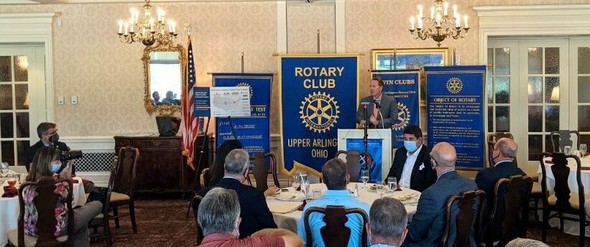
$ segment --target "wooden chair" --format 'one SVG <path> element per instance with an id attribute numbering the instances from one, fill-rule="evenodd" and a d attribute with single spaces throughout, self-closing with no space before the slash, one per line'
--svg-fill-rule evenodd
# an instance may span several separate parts
<path id="1" fill-rule="evenodd" d="M 128 146 L 126 147 L 122 147 L 119 151 L 118 163 L 110 200 L 110 207 L 113 212 L 112 219 L 114 219 L 116 228 L 120 228 L 119 217 L 130 216 L 132 225 L 133 233 L 137 233 L 137 229 L 134 206 L 134 196 L 136 172 L 136 165 L 140 155 L 138 149 L 133 147 Z M 128 214 L 119 214 L 118 209 L 119 206 L 128 206 Z"/>
<path id="2" fill-rule="evenodd" d="M 451 242 L 456 247 L 468 247 L 472 246 L 472 236 L 473 236 L 478 247 L 481 239 L 480 233 L 481 235 L 480 227 L 483 219 L 482 215 L 485 204 L 485 192 L 482 190 L 472 190 L 463 192 L 459 195 L 451 196 L 448 200 L 446 206 L 446 212 L 445 231 L 441 240 L 440 246 L 445 247 L 450 246 Z"/>
<path id="3" fill-rule="evenodd" d="M 256 181 L 256 185 L 257 189 L 263 192 L 268 188 L 267 182 L 269 171 L 270 170 L 274 185 L 280 189 L 280 185 L 278 179 L 276 163 L 276 157 L 271 153 L 264 154 L 262 153 L 256 153 L 254 156 L 254 169 L 253 173 Z M 265 162 L 266 158 L 270 158 L 270 163 L 268 169 Z"/>
<path id="4" fill-rule="evenodd" d="M 553 152 L 564 152 L 564 148 L 565 146 L 569 146 L 573 148 L 572 150 L 579 150 L 580 139 L 580 135 L 579 131 L 575 130 L 561 130 L 557 131 L 552 131 L 550 134 L 551 143 Z M 576 139 L 572 141 L 572 135 L 576 135 Z"/>
<path id="5" fill-rule="evenodd" d="M 200 175 L 199 174 L 200 178 L 199 180 L 201 184 L 201 188 L 205 188 L 207 186 L 205 186 L 210 178 L 210 168 L 206 168 L 204 169 L 203 169 Z M 186 218 L 188 218 L 190 214 L 191 208 L 194 209 L 194 199 L 197 195 L 195 190 L 193 197 L 194 198 L 189 201 L 188 209 L 186 213 Z M 196 220 L 197 215 L 195 214 L 194 215 Z"/>
<path id="6" fill-rule="evenodd" d="M 547 230 L 548 222 L 550 218 L 558 217 L 560 221 L 560 229 L 563 230 L 564 226 L 563 220 L 579 221 L 579 246 L 584 246 L 585 238 L 585 227 L 590 224 L 586 217 L 585 206 L 585 198 L 584 187 L 581 180 L 581 166 L 579 158 L 573 155 L 566 155 L 562 153 L 542 153 L 540 160 L 540 165 L 542 172 L 541 186 L 543 195 L 548 195 L 547 172 L 544 161 L 546 157 L 551 158 L 553 163 L 551 170 L 555 179 L 554 194 L 550 196 L 543 196 L 543 220 L 542 241 L 546 241 Z M 572 159 L 575 161 L 577 186 L 578 193 L 571 192 L 568 184 L 568 180 L 571 170 L 568 166 L 568 159 Z M 578 217 L 567 216 L 563 214 L 570 214 Z M 551 210 L 556 212 L 550 215 Z"/>
<path id="7" fill-rule="evenodd" d="M 74 228 L 74 214 L 72 206 L 73 196 L 73 186 L 71 181 L 64 179 L 56 180 L 51 178 L 41 180 L 37 182 L 26 182 L 21 185 L 18 190 L 20 210 L 20 214 L 18 220 L 18 229 L 8 233 L 8 239 L 11 244 L 17 246 L 73 246 Z M 55 237 L 57 221 L 54 211 L 62 203 L 66 210 L 60 217 L 64 220 L 67 225 L 65 232 L 59 233 L 59 237 Z M 29 233 L 25 233 L 24 225 L 26 221 L 33 222 L 37 237 Z M 55 194 L 56 188 L 61 187 L 62 185 L 65 190 L 60 194 Z M 38 216 L 36 222 L 27 219 L 35 214 L 35 210 Z"/>
<path id="8" fill-rule="evenodd" d="M 339 150 L 336 155 L 336 158 L 338 158 L 342 155 L 345 155 L 346 166 L 348 171 L 350 175 L 350 181 L 359 181 L 359 174 L 361 169 L 360 160 L 360 153 L 357 151 L 349 151 Z"/>
<path id="9" fill-rule="evenodd" d="M 357 208 L 353 208 L 347 209 L 343 206 L 333 206 L 329 205 L 325 208 L 317 207 L 311 207 L 307 209 L 304 215 L 304 223 L 306 234 L 306 246 L 312 246 L 313 241 L 312 232 L 309 221 L 309 217 L 313 212 L 324 214 L 323 221 L 327 224 L 322 228 L 320 230 L 325 246 L 347 246 L 351 235 L 351 230 L 344 225 L 348 221 L 347 214 L 359 214 L 363 221 L 361 226 L 362 230 L 361 245 L 363 247 L 367 247 L 367 234 L 365 224 L 368 223 L 368 216 L 364 210 Z"/>
<path id="10" fill-rule="evenodd" d="M 486 246 L 492 247 L 494 241 L 500 241 L 499 246 L 504 246 L 510 241 L 518 237 L 522 238 L 526 238 L 527 233 L 528 215 L 528 206 L 529 198 L 533 181 L 531 177 L 518 175 L 507 178 L 503 178 L 497 181 L 494 191 L 494 201 L 489 220 L 486 218 L 487 225 L 485 230 L 486 234 Z"/>
<path id="11" fill-rule="evenodd" d="M 89 222 L 89 228 L 93 228 L 93 232 L 90 236 L 91 239 L 98 238 L 104 238 L 106 247 L 112 247 L 112 236 L 110 230 L 110 220 L 112 216 L 110 213 L 110 208 L 112 192 L 114 184 L 116 177 L 116 173 L 118 169 L 118 162 L 111 171 L 107 188 L 107 194 L 106 192 L 103 208 L 101 213 Z M 97 227 L 103 227 L 102 234 L 97 231 Z"/>
<path id="12" fill-rule="evenodd" d="M 194 213 L 195 217 L 196 229 L 197 229 L 196 240 L 197 245 L 199 245 L 202 241 L 204 237 L 203 232 L 198 222 L 198 209 L 203 197 L 199 196 L 200 195 L 195 195 L 191 200 L 192 209 Z"/>

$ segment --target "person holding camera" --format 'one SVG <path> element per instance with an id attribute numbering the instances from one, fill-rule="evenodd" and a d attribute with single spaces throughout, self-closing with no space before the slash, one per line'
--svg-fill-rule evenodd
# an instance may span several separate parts
<path id="1" fill-rule="evenodd" d="M 41 147 L 35 154 L 31 164 L 29 173 L 26 180 L 32 182 L 37 182 L 41 180 L 54 179 L 71 179 L 72 166 L 71 161 L 67 161 L 66 167 L 62 169 L 62 161 L 60 155 L 62 151 L 53 147 Z M 98 201 L 91 201 L 82 206 L 74 208 L 74 231 L 73 246 L 89 246 L 88 225 L 89 221 L 99 214 L 102 210 L 102 203 Z M 30 232 L 35 233 L 34 225 L 38 223 L 37 216 L 39 215 L 30 213 L 25 215 L 25 233 Z M 57 218 L 62 216 L 66 206 L 64 203 L 56 206 L 55 214 Z M 66 225 L 60 224 L 56 224 L 56 232 L 66 233 L 65 229 Z M 63 191 L 63 188 L 54 191 Z M 27 227 L 33 227 L 33 229 L 27 229 Z"/>
<path id="2" fill-rule="evenodd" d="M 58 130 L 55 123 L 47 122 L 41 122 L 37 127 L 37 133 L 40 140 L 36 143 L 25 150 L 23 154 L 23 161 L 26 168 L 29 173 L 31 171 L 30 167 L 33 160 L 35 153 L 43 147 L 52 147 L 56 148 L 59 152 L 67 152 L 71 149 L 63 142 L 59 142 L 59 136 L 57 132 Z M 90 193 L 94 188 L 94 184 L 91 180 L 82 179 L 83 185 L 86 193 Z M 66 169 L 65 161 L 62 161 L 61 169 Z M 71 174 L 75 174 L 75 170 L 73 166 L 70 166 Z"/>

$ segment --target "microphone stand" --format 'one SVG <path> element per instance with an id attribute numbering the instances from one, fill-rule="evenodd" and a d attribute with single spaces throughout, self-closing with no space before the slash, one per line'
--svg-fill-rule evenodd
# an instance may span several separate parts
<path id="1" fill-rule="evenodd" d="M 370 166 L 369 162 L 372 162 L 372 159 L 368 151 L 368 126 L 370 122 L 368 121 L 368 117 L 367 104 L 365 104 L 364 107 L 364 115 L 365 119 L 364 132 L 363 138 L 364 150 L 363 154 L 365 159 L 365 167 L 370 173 Z"/>
<path id="2" fill-rule="evenodd" d="M 376 104 L 378 113 L 379 113 L 379 115 L 381 118 L 382 125 L 382 129 L 384 129 L 384 119 L 382 113 L 380 109 L 381 109 L 381 106 L 378 104 Z"/>

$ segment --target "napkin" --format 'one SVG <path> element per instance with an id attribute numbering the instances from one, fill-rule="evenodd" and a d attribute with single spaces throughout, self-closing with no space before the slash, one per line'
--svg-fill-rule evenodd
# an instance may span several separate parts
<path id="1" fill-rule="evenodd" d="M 15 187 L 7 186 L 5 186 L 3 187 L 4 193 L 2 196 L 3 197 L 14 197 L 18 195 L 18 189 Z"/>
<path id="2" fill-rule="evenodd" d="M 269 208 L 269 210 L 273 213 L 284 214 L 293 212 L 297 210 L 303 203 L 304 202 L 291 202 L 283 201 L 271 200 L 267 200 L 267 204 Z"/>

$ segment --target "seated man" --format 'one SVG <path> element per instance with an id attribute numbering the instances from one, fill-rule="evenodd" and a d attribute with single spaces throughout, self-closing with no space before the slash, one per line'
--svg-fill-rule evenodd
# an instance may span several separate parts
<path id="1" fill-rule="evenodd" d="M 369 219 L 370 223 L 366 224 L 367 231 L 372 244 L 371 247 L 400 247 L 406 237 L 407 231 L 406 227 L 408 222 L 405 206 L 399 201 L 393 198 L 387 197 L 375 200 L 371 206 Z"/>
<path id="2" fill-rule="evenodd" d="M 30 171 L 30 165 L 36 152 L 43 147 L 54 147 L 61 151 L 70 151 L 70 148 L 63 142 L 59 142 L 59 136 L 57 127 L 55 123 L 45 122 L 41 122 L 37 127 L 37 133 L 40 140 L 36 143 L 26 149 L 23 153 L 23 160 L 24 164 L 28 171 Z M 94 188 L 94 184 L 91 180 L 82 179 L 83 185 L 86 193 L 90 193 Z M 75 167 L 72 167 L 72 173 L 75 177 Z"/>
<path id="3" fill-rule="evenodd" d="M 223 246 L 242 247 L 262 247 L 266 246 L 271 247 L 294 246 L 303 246 L 301 240 L 293 233 L 287 230 L 281 229 L 265 229 L 256 233 L 251 237 L 242 239 L 238 239 L 239 232 L 238 227 L 241 220 L 239 216 L 240 212 L 240 203 L 238 200 L 238 196 L 235 191 L 221 188 L 214 188 L 204 197 L 199 206 L 197 217 L 198 223 L 203 231 L 204 238 L 199 247 L 218 247 Z"/>
<path id="4" fill-rule="evenodd" d="M 328 205 L 344 206 L 347 208 L 359 208 L 363 210 L 368 214 L 370 210 L 369 205 L 353 197 L 348 191 L 346 186 L 350 178 L 346 168 L 346 164 L 340 159 L 334 158 L 327 161 L 322 168 L 323 181 L 326 185 L 328 189 L 324 195 L 318 199 L 307 203 L 303 211 L 302 215 L 304 215 L 306 210 L 311 207 L 325 207 Z M 351 235 L 348 244 L 349 247 L 356 246 L 360 246 L 363 225 L 361 216 L 351 214 L 347 216 L 349 220 L 344 225 L 351 229 Z M 312 213 L 309 218 L 313 242 L 311 246 L 324 246 L 324 242 L 321 236 L 320 229 L 326 225 L 321 214 L 317 213 Z M 306 242 L 306 234 L 304 226 L 303 217 L 298 220 L 298 234 L 303 241 Z"/>
<path id="5" fill-rule="evenodd" d="M 511 138 L 500 138 L 495 144 L 492 153 L 492 159 L 495 163 L 493 167 L 484 169 L 477 173 L 475 181 L 479 188 L 485 191 L 486 195 L 486 206 L 484 212 L 484 223 L 489 218 L 494 205 L 495 187 L 498 180 L 502 178 L 507 178 L 516 175 L 526 175 L 523 171 L 514 164 L 514 160 L 516 159 L 518 146 Z M 502 229 L 499 224 L 495 229 Z"/>
<path id="6" fill-rule="evenodd" d="M 394 160 L 387 177 L 396 177 L 400 186 L 410 188 L 422 192 L 436 181 L 436 172 L 431 169 L 429 150 L 427 146 L 423 144 L 422 130 L 418 126 L 414 125 L 410 125 L 405 128 L 403 132 L 404 146 L 396 150 Z"/>
<path id="7" fill-rule="evenodd" d="M 252 186 L 242 184 L 246 179 L 248 173 L 249 161 L 249 154 L 243 149 L 234 149 L 225 157 L 224 172 L 225 176 L 213 187 L 220 187 L 236 191 L 238 196 L 241 210 L 240 215 L 242 223 L 239 226 L 239 234 L 240 238 L 244 238 L 259 230 L 266 228 L 278 228 L 268 207 L 264 194 Z M 204 196 L 212 188 L 207 188 L 198 192 L 199 195 Z"/>
<path id="8" fill-rule="evenodd" d="M 438 178 L 434 184 L 422 192 L 417 206 L 417 210 L 410 223 L 407 236 L 402 246 L 425 246 L 423 247 L 437 246 L 445 230 L 446 204 L 450 196 L 457 195 L 465 191 L 477 189 L 477 186 L 473 180 L 458 175 L 455 169 L 455 165 L 457 158 L 456 150 L 450 143 L 442 142 L 434 146 L 431 153 L 431 162 L 435 168 Z M 450 246 L 453 246 L 455 236 L 451 233 L 449 237 Z M 476 242 L 472 239 L 473 247 Z"/>

